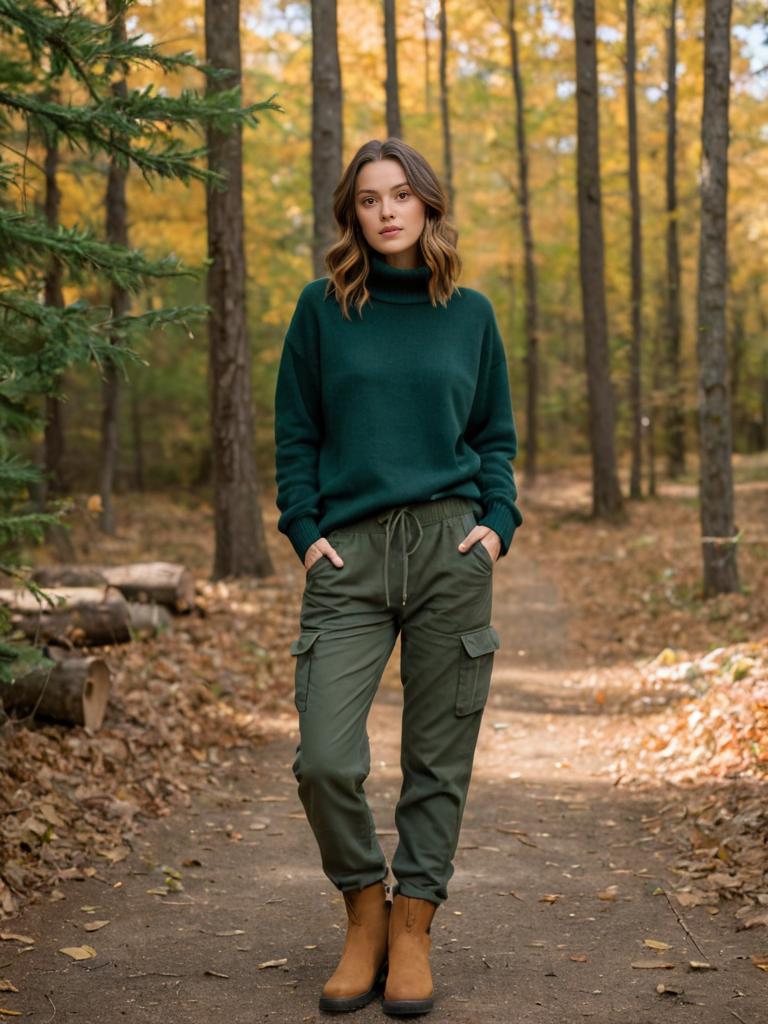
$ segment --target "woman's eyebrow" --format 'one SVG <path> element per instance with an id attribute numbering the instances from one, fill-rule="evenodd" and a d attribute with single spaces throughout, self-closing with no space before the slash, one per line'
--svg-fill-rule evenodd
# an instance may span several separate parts
<path id="1" fill-rule="evenodd" d="M 378 191 L 373 189 L 361 189 L 357 191 L 359 196 L 364 193 L 372 193 L 378 195 Z M 390 187 L 390 191 L 400 188 L 404 186 L 407 186 L 408 182 L 402 182 Z"/>

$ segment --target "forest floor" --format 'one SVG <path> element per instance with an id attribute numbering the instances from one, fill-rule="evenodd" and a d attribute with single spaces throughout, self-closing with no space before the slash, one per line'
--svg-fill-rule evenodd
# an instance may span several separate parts
<path id="1" fill-rule="evenodd" d="M 768 520 L 768 464 L 757 457 L 736 463 L 740 570 L 745 592 L 710 601 L 701 599 L 696 490 L 693 481 L 662 485 L 660 497 L 630 505 L 625 523 L 607 527 L 590 522 L 588 476 L 549 474 L 521 501 L 527 520 L 495 570 L 493 622 L 501 635 L 449 897 L 433 923 L 434 1021 L 635 1024 L 764 1022 L 768 1003 Z M 198 576 L 199 608 L 163 635 L 108 650 L 115 673 L 108 715 L 100 732 L 7 721 L 0 736 L 0 853 L 0 1020 L 130 1021 L 201 1024 L 214 1012 L 233 1021 L 318 1022 L 317 995 L 338 957 L 343 937 L 343 902 L 323 874 L 290 768 L 297 739 L 289 642 L 296 634 L 304 571 L 275 526 L 276 514 L 267 495 L 264 516 L 276 573 L 265 580 L 209 583 L 211 510 L 199 502 L 144 495 L 118 500 L 119 535 L 104 541 L 82 505 L 73 534 L 80 561 L 179 560 Z M 388 857 L 396 841 L 392 810 L 399 788 L 400 687 L 396 649 L 371 712 L 372 772 L 365 786 Z M 382 1018 L 376 1001 L 354 1016 L 360 1022 Z"/>

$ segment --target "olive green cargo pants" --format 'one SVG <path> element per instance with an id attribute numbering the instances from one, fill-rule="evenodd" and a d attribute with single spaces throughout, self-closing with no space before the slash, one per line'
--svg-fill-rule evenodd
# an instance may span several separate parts
<path id="1" fill-rule="evenodd" d="M 370 770 L 370 747 L 366 726 L 369 710 L 399 633 L 401 637 L 401 677 L 404 693 L 401 745 L 402 787 L 394 815 L 400 840 L 391 864 L 397 892 L 439 903 L 446 899 L 484 706 L 488 697 L 494 653 L 500 640 L 491 624 L 493 557 L 480 542 L 461 553 L 457 546 L 475 524 L 481 507 L 469 499 L 455 497 L 398 507 L 332 531 L 327 538 L 345 562 L 339 569 L 324 555 L 308 569 L 300 614 L 300 635 L 289 648 L 295 657 L 295 702 L 299 715 L 300 739 L 293 764 L 299 795 L 320 849 L 323 871 L 341 891 L 363 888 L 387 877 L 387 867 L 363 787 Z"/>

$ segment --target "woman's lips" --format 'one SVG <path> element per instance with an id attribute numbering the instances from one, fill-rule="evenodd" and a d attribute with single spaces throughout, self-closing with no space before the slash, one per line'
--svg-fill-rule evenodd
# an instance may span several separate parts
<path id="1" fill-rule="evenodd" d="M 380 232 L 380 234 L 385 236 L 398 234 L 401 229 L 399 228 L 392 228 L 388 229 L 385 229 Z"/>

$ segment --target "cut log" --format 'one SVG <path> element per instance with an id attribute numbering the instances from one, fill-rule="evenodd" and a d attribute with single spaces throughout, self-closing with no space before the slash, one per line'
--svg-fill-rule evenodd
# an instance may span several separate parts
<path id="1" fill-rule="evenodd" d="M 62 722 L 79 725 L 95 730 L 101 726 L 107 704 L 111 678 L 109 667 L 103 659 L 92 657 L 80 658 L 67 658 L 37 669 L 0 688 L 0 695 L 6 712 L 13 710 L 18 717 L 32 713 Z"/>
<path id="2" fill-rule="evenodd" d="M 165 606 L 157 604 L 146 604 L 138 602 L 128 601 L 130 623 L 132 634 L 142 638 L 151 637 L 168 630 L 172 628 L 173 618 L 169 610 Z"/>
<path id="3" fill-rule="evenodd" d="M 131 639 L 128 603 L 122 593 L 114 586 L 71 588 L 45 588 L 45 593 L 55 602 L 53 606 L 44 600 L 40 601 L 27 590 L 0 590 L 0 603 L 10 609 L 12 625 L 37 642 L 50 641 L 80 645 L 95 645 L 125 642 Z"/>
<path id="4" fill-rule="evenodd" d="M 182 564 L 167 562 L 150 562 L 146 563 L 133 563 L 115 566 L 75 565 L 39 567 L 32 577 L 42 586 L 88 586 L 106 582 L 118 588 L 127 599 L 144 603 L 153 603 L 165 605 L 178 612 L 188 611 L 194 606 L 195 594 L 194 581 L 190 572 Z"/>

